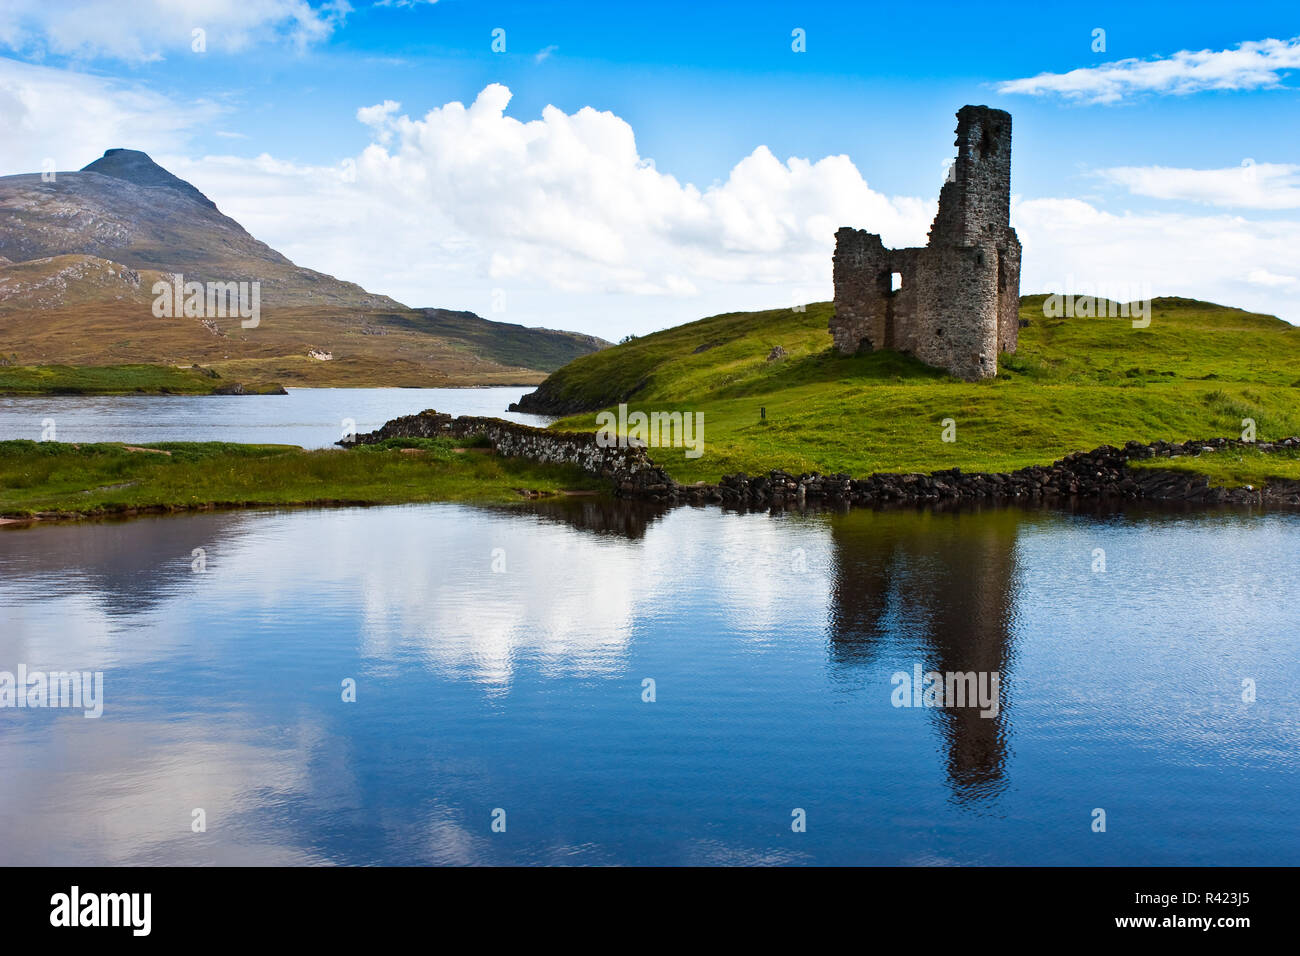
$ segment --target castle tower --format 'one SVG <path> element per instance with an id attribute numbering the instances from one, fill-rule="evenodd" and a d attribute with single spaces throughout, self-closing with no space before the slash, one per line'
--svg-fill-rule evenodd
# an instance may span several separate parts
<path id="1" fill-rule="evenodd" d="M 990 239 L 1001 241 L 1009 225 L 1010 199 L 1011 119 L 1009 113 L 980 106 L 965 106 L 957 114 L 958 124 L 955 144 L 958 154 L 948 179 L 941 188 L 938 213 L 930 231 L 931 244 L 938 237 L 942 242 L 966 245 Z"/>
<path id="2" fill-rule="evenodd" d="M 940 192 L 939 207 L 925 248 L 886 250 L 877 235 L 845 227 L 838 230 L 834 274 L 836 312 L 829 325 L 837 348 L 844 353 L 888 347 L 906 352 L 969 381 L 996 375 L 998 352 L 1015 352 L 1018 336 L 1020 245 L 1010 224 L 1011 117 L 1008 113 L 983 106 L 964 106 L 957 114 L 956 160 Z"/>

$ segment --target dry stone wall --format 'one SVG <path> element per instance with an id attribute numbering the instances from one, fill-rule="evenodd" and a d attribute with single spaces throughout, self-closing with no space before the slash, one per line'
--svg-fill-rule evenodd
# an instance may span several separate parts
<path id="1" fill-rule="evenodd" d="M 666 488 L 671 478 L 650 460 L 645 448 L 638 445 L 602 447 L 597 441 L 595 432 L 559 432 L 488 417 L 464 416 L 458 417 L 428 409 L 420 413 L 391 420 L 374 432 L 356 436 L 353 442 L 337 442 L 342 446 L 378 443 L 390 438 L 485 437 L 500 456 L 524 458 L 541 463 L 576 465 L 587 473 L 608 479 L 617 487 L 629 484 L 629 490 L 656 487 Z"/>

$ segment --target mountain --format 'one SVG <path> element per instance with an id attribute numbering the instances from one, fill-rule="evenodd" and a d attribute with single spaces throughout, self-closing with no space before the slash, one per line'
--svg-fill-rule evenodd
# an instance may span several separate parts
<path id="1" fill-rule="evenodd" d="M 488 321 L 471 313 L 412 308 L 351 283 L 297 265 L 250 234 L 203 193 L 136 150 L 112 149 L 79 171 L 0 177 L 0 352 L 24 364 L 203 364 L 247 378 L 270 378 L 290 384 L 401 385 L 530 384 L 570 360 L 608 345 L 595 337 Z M 239 316 L 155 317 L 153 283 L 170 280 L 177 273 L 188 282 L 260 282 L 260 321 L 256 328 L 244 328 Z"/>
<path id="2" fill-rule="evenodd" d="M 216 211 L 216 205 L 198 189 L 154 163 L 146 153 L 136 150 L 116 148 L 107 150 L 101 158 L 83 167 L 82 172 L 93 172 L 145 187 L 163 187 L 171 189 Z"/>

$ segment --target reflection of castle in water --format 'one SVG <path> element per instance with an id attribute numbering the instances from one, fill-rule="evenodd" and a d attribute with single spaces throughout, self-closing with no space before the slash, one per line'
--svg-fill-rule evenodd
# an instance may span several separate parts
<path id="1" fill-rule="evenodd" d="M 958 798 L 966 801 L 995 793 L 1003 787 L 1008 728 L 1006 703 L 1016 530 L 1024 520 L 1023 513 L 1004 509 L 937 513 L 908 510 L 892 511 L 856 511 L 836 517 L 830 525 L 836 552 L 830 626 L 832 662 L 839 668 L 855 668 L 886 656 L 921 663 L 925 671 L 1000 673 L 1003 705 L 995 717 L 981 717 L 977 701 L 962 707 L 933 708 L 947 746 L 947 772 Z"/>

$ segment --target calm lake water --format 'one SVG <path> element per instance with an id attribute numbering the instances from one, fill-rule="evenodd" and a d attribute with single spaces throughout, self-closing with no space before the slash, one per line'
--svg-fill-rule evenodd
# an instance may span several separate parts
<path id="1" fill-rule="evenodd" d="M 524 387 L 470 389 L 338 388 L 288 389 L 288 396 L 206 396 L 0 397 L 0 439 L 41 439 L 46 419 L 54 419 L 57 440 L 68 442 L 119 441 L 140 444 L 165 441 L 220 441 L 293 444 L 308 448 L 326 447 L 341 439 L 343 419 L 354 420 L 358 434 L 374 430 L 392 418 L 432 408 L 457 414 L 491 416 L 541 426 L 553 419 L 505 411 L 509 404 L 533 389 Z"/>
<path id="2" fill-rule="evenodd" d="M 0 708 L 0 864 L 489 863 L 1300 864 L 1300 514 L 1142 512 L 1100 515 L 1005 509 L 768 516 L 576 500 L 493 509 L 454 505 L 229 513 L 0 530 L 0 671 L 102 671 L 103 716 L 67 709 Z M 328 445 L 347 416 L 363 431 L 420 408 L 498 415 L 523 389 L 424 390 L 297 390 L 288 397 L 0 399 L 0 437 L 38 437 L 42 417 L 55 417 L 61 440 L 212 439 Z M 903 707 L 895 675 L 932 671 L 999 676 L 996 715 L 978 706 Z M 356 702 L 344 702 L 343 681 L 355 680 Z"/>
<path id="3" fill-rule="evenodd" d="M 0 709 L 0 864 L 464 863 L 1300 864 L 1300 514 L 1079 515 L 1006 509 L 767 516 L 685 508 L 666 513 L 576 499 L 505 510 L 450 505 L 200 515 L 0 532 L 0 668 L 103 671 L 103 717 L 68 710 Z M 894 675 L 915 668 L 1000 674 L 1000 709 L 894 707 Z M 205 811 L 207 832 L 191 832 L 194 809 Z M 342 681 L 356 680 L 356 702 L 342 701 Z M 1092 832 L 1095 809 L 1106 811 L 1106 832 Z M 506 832 L 491 830 L 496 809 L 505 811 Z M 204 548 L 206 571 L 194 571 L 194 548 Z M 806 832 L 792 831 L 795 810 L 806 814 Z M 1243 701 L 1245 679 L 1255 681 L 1257 700 Z"/>

